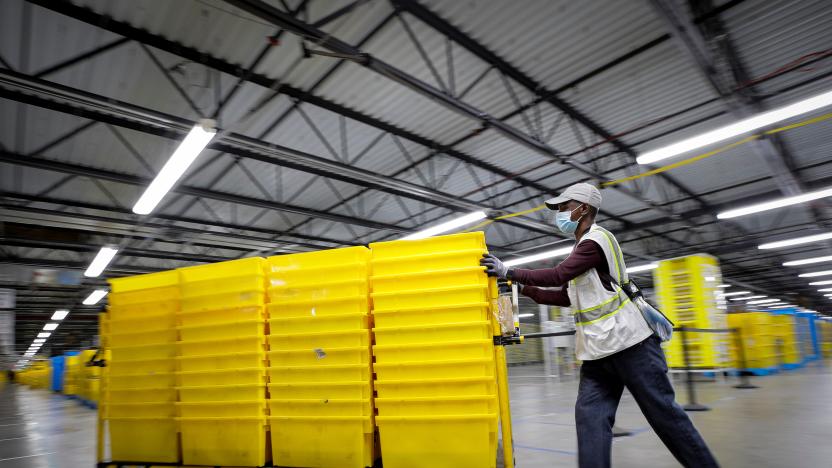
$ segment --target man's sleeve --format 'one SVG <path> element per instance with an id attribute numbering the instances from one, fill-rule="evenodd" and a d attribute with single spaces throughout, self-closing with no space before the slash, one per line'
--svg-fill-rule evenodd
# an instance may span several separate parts
<path id="1" fill-rule="evenodd" d="M 592 268 L 597 268 L 601 263 L 606 261 L 596 243 L 591 241 L 579 243 L 569 256 L 554 268 L 532 270 L 528 269 L 511 269 L 509 276 L 511 280 L 525 285 L 534 286 L 550 287 L 566 285 L 571 280 Z"/>
<path id="2" fill-rule="evenodd" d="M 559 290 L 546 290 L 533 286 L 524 286 L 522 290 L 522 294 L 530 298 L 539 304 L 547 305 L 551 305 L 563 307 L 569 307 L 571 303 L 568 296 L 566 287 Z"/>

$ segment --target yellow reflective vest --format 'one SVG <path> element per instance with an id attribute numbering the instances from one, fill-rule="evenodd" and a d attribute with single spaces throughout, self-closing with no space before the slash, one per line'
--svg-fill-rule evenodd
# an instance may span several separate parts
<path id="1" fill-rule="evenodd" d="M 594 241 L 602 248 L 609 266 L 610 274 L 619 284 L 612 284 L 614 291 L 608 291 L 603 285 L 596 269 L 591 269 L 569 282 L 568 293 L 576 327 L 576 357 L 582 361 L 599 359 L 628 348 L 646 339 L 653 333 L 637 308 L 618 285 L 628 282 L 628 278 L 621 248 L 613 235 L 605 229 L 594 224 L 578 243 L 589 241 Z"/>

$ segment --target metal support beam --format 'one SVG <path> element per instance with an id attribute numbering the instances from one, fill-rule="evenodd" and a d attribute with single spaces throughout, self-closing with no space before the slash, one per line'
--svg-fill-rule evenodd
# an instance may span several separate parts
<path id="1" fill-rule="evenodd" d="M 606 176 L 596 173 L 590 168 L 581 163 L 566 157 L 553 148 L 498 119 L 441 91 L 393 66 L 354 47 L 327 33 L 297 19 L 259 0 L 225 0 L 226 2 L 288 31 L 306 40 L 312 41 L 337 54 L 354 57 L 359 64 L 444 106 L 460 114 L 478 121 L 485 126 L 493 128 L 506 137 L 545 156 L 556 160 L 599 182 L 609 180 Z M 644 199 L 640 194 L 621 187 L 616 187 L 612 189 L 673 219 L 682 219 L 679 215 L 650 200 Z"/>
<path id="2" fill-rule="evenodd" d="M 722 71 L 719 62 L 720 58 L 713 51 L 720 49 L 714 46 L 716 42 L 721 42 L 723 53 L 722 61 L 744 74 L 744 68 L 731 44 L 726 31 L 721 31 L 721 38 L 706 37 L 680 3 L 673 0 L 648 0 L 655 12 L 665 23 L 677 45 L 696 69 L 725 103 L 728 112 L 738 120 L 766 110 L 764 104 L 759 100 L 737 92 L 738 84 Z M 802 192 L 801 183 L 786 162 L 787 158 L 785 154 L 781 153 L 769 137 L 753 141 L 751 146 L 768 167 L 774 180 L 786 196 L 796 195 Z M 716 25 L 721 29 L 719 18 L 714 16 L 704 23 L 705 27 L 709 24 Z M 710 9 L 710 2 L 702 2 L 702 9 Z"/>
<path id="3" fill-rule="evenodd" d="M 194 122 L 82 91 L 69 88 L 58 84 L 36 79 L 9 70 L 0 70 L 0 97 L 82 117 L 166 138 L 179 139 L 193 126 Z M 352 165 L 234 133 L 214 140 L 208 147 L 223 152 L 341 181 L 444 207 L 456 211 L 493 211 L 492 207 L 473 202 L 442 192 L 360 168 Z M 512 225 L 542 232 L 550 232 L 550 226 L 530 219 L 515 218 L 510 221 Z M 50 96 L 49 100 L 39 96 Z"/>
<path id="4" fill-rule="evenodd" d="M 127 38 L 120 38 L 65 60 L 34 73 L 35 77 L 41 78 L 65 69 L 78 63 L 88 60 L 105 52 L 118 47 L 131 41 Z"/>
<path id="5" fill-rule="evenodd" d="M 268 89 L 275 89 L 278 85 L 274 80 L 265 75 L 253 72 L 199 50 L 165 38 L 129 24 L 95 12 L 88 8 L 75 5 L 67 0 L 26 0 L 41 7 L 123 36 L 177 56 L 244 80 Z M 284 83 L 279 83 L 279 93 L 332 112 L 409 140 L 423 146 L 502 176 L 510 178 L 521 185 L 526 185 L 546 193 L 551 191 L 545 185 L 538 183 L 530 183 L 525 179 L 495 165 L 480 160 L 476 158 L 409 131 L 307 92 Z M 389 15 L 376 29 L 380 29 L 394 15 Z"/>
<path id="6" fill-rule="evenodd" d="M 262 242 L 287 248 L 295 246 L 310 249 L 317 249 L 345 245 L 360 245 L 359 243 L 297 233 L 288 233 L 281 231 L 238 225 L 210 220 L 163 214 L 157 214 L 156 218 L 171 222 L 182 223 L 175 225 L 146 222 L 142 225 L 148 229 L 172 230 L 195 235 L 206 235 L 223 238 L 225 243 L 235 240 L 247 242 L 236 242 L 242 248 L 251 248 L 253 243 Z M 121 208 L 63 199 L 9 192 L 0 192 L 1 198 L 25 200 L 30 203 L 43 203 L 104 212 L 118 216 L 133 217 L 132 211 Z M 69 216 L 73 218 L 118 225 L 122 224 L 126 226 L 134 222 L 130 219 L 123 219 L 80 212 L 69 214 L 61 211 L 6 203 L 0 203 L 0 208 L 7 209 L 7 216 L 11 216 L 10 212 L 25 212 L 48 216 Z M 230 232 L 225 232 L 187 227 L 180 224 L 189 224 L 222 229 Z M 267 238 L 246 234 L 245 232 L 264 234 Z M 313 244 L 306 241 L 316 242 L 321 244 Z"/>
<path id="7" fill-rule="evenodd" d="M 298 206 L 226 193 L 207 190 L 192 186 L 181 184 L 173 188 L 173 192 L 237 204 L 283 211 L 308 216 L 312 216 L 337 222 L 396 232 L 406 232 L 407 230 L 398 226 L 345 216 Z M 145 187 L 152 181 L 147 178 L 135 176 L 89 167 L 25 156 L 6 151 L 0 151 L 0 162 L 57 172 L 91 177 L 136 186 Z"/>
<path id="8" fill-rule="evenodd" d="M 100 249 L 100 245 L 80 243 L 50 241 L 4 236 L 0 236 L 0 241 L 5 245 L 12 247 L 20 247 L 41 249 L 58 250 L 87 253 L 95 253 Z M 231 259 L 226 257 L 192 254 L 194 253 L 182 254 L 148 249 L 127 248 L 119 250 L 120 256 L 169 260 L 184 262 L 208 263 L 225 261 Z"/>

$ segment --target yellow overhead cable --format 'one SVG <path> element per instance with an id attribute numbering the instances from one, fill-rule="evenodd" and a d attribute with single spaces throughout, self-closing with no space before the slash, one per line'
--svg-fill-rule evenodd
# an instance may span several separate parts
<path id="1" fill-rule="evenodd" d="M 730 149 L 741 145 L 760 137 L 760 135 L 753 135 L 743 139 L 712 151 L 655 169 L 639 174 L 602 183 L 602 187 L 606 187 L 619 184 L 625 182 L 639 179 L 657 174 L 693 163 L 710 157 Z"/>
<path id="2" fill-rule="evenodd" d="M 770 135 L 797 128 L 827 120 L 832 118 L 832 113 L 828 113 L 814 118 L 788 125 L 765 131 L 759 134 L 755 134 L 711 151 L 639 174 L 602 183 L 601 186 L 606 187 L 650 176 L 700 161 L 759 138 L 765 135 Z M 546 204 L 542 204 L 533 208 L 500 216 L 486 220 L 461 232 L 471 232 L 487 226 L 497 221 L 507 219 L 532 213 L 546 208 Z"/>
<path id="3" fill-rule="evenodd" d="M 759 138 L 765 135 L 770 135 L 824 121 L 832 118 L 832 113 L 828 113 L 817 117 L 796 123 L 765 131 L 759 134 L 755 134 L 735 142 L 705 153 L 639 174 L 602 183 L 602 187 L 607 187 L 642 178 L 647 177 L 700 161 Z"/>
<path id="4" fill-rule="evenodd" d="M 502 220 L 535 212 L 540 210 L 546 208 L 546 204 L 542 204 L 533 208 L 518 212 L 511 213 L 490 219 L 482 222 L 462 232 L 470 232 L 479 229 L 488 225 L 498 220 Z"/>

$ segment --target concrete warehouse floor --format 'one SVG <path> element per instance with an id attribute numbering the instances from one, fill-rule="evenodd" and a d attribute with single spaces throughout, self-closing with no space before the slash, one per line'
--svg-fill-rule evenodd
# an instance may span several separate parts
<path id="1" fill-rule="evenodd" d="M 734 379 L 698 384 L 701 402 L 711 407 L 712 411 L 692 414 L 694 420 L 724 467 L 826 467 L 832 456 L 832 446 L 828 438 L 832 431 L 832 367 L 816 364 L 804 369 L 753 380 L 762 388 L 751 390 L 733 389 Z M 61 396 L 7 384 L 0 392 L 0 468 L 74 468 L 94 466 L 95 412 Z M 511 384 L 517 468 L 570 467 L 576 465 L 573 406 L 578 382 L 543 378 L 539 365 L 511 368 Z M 633 436 L 616 438 L 613 451 L 614 467 L 674 467 L 678 465 L 649 427 L 632 398 L 625 392 L 618 415 L 617 425 L 633 431 Z M 684 401 L 686 394 L 681 390 L 679 397 Z"/>

